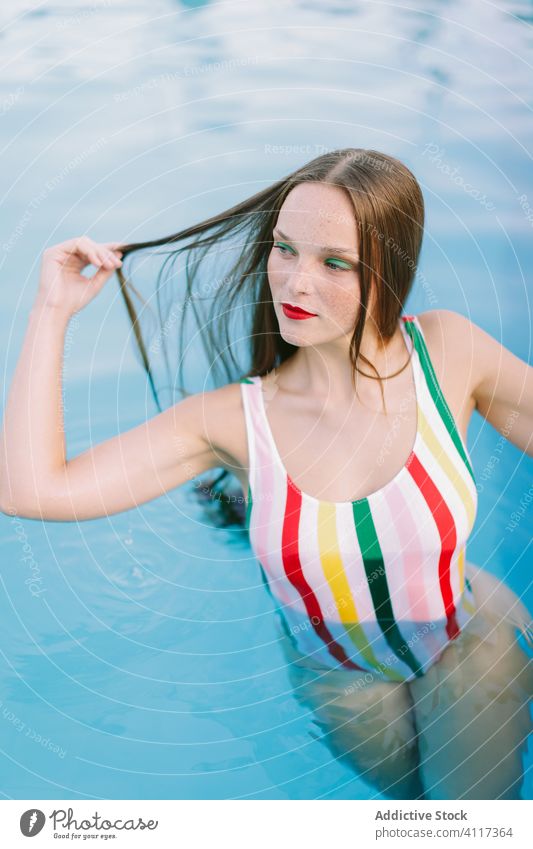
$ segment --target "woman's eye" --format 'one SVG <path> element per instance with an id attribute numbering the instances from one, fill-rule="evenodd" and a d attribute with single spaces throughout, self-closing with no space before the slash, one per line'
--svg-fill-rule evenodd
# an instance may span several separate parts
<path id="1" fill-rule="evenodd" d="M 290 252 L 290 250 L 287 245 L 285 245 L 281 243 L 278 243 L 274 244 L 275 249 L 276 248 L 284 255 L 286 255 L 282 252 L 286 251 Z"/>
<path id="2" fill-rule="evenodd" d="M 333 269 L 337 271 L 351 271 L 352 267 L 348 265 L 344 264 L 340 264 L 339 265 L 337 261 L 327 260 L 326 259 L 326 264 L 333 262 L 337 263 L 333 265 L 328 265 L 328 268 Z"/>
<path id="3" fill-rule="evenodd" d="M 335 271 L 350 271 L 354 269 L 349 265 L 340 260 L 328 259 L 326 262 L 326 266 L 331 269 Z M 293 251 L 286 244 L 282 243 L 274 243 L 273 247 L 278 249 L 279 252 L 284 256 L 293 255 Z"/>

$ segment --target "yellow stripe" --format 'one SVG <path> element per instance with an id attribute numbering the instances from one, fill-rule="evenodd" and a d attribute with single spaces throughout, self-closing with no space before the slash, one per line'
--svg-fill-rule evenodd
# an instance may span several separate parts
<path id="1" fill-rule="evenodd" d="M 465 588 L 465 568 L 464 570 L 465 562 L 465 547 L 463 546 L 458 557 L 458 562 L 460 581 L 460 591 L 462 594 L 461 602 L 463 606 L 468 612 L 472 614 L 476 612 L 476 607 L 469 602 L 467 598 L 467 594 Z"/>
<path id="2" fill-rule="evenodd" d="M 470 613 L 472 614 L 476 612 L 476 608 L 468 601 L 464 595 L 463 594 L 462 603 L 463 607 Z"/>
<path id="3" fill-rule="evenodd" d="M 475 517 L 475 505 L 471 494 L 464 480 L 452 462 L 449 456 L 443 449 L 421 408 L 419 407 L 419 419 L 423 437 L 430 450 L 455 487 L 465 506 L 470 528 L 473 526 Z M 463 546 L 457 557 L 457 565 L 459 576 L 459 584 L 462 606 L 470 613 L 475 613 L 475 607 L 466 599 L 464 566 L 465 562 L 465 547 Z"/>
<path id="4" fill-rule="evenodd" d="M 423 437 L 431 452 L 455 487 L 465 507 L 467 514 L 470 527 L 472 527 L 475 519 L 475 506 L 474 501 L 465 481 L 448 455 L 444 450 L 427 419 L 422 409 L 419 404 L 418 410 L 420 427 Z"/>
<path id="5" fill-rule="evenodd" d="M 327 580 L 334 598 L 340 619 L 353 643 L 367 662 L 395 681 L 405 681 L 404 677 L 395 672 L 377 660 L 368 642 L 364 629 L 360 623 L 354 600 L 344 568 L 338 542 L 336 519 L 336 508 L 335 504 L 320 501 L 318 509 L 318 538 L 319 554 L 324 574 Z"/>
<path id="6" fill-rule="evenodd" d="M 457 561 L 459 576 L 459 592 L 463 594 L 464 586 L 464 570 L 465 554 L 465 550 L 464 545 L 458 556 Z"/>

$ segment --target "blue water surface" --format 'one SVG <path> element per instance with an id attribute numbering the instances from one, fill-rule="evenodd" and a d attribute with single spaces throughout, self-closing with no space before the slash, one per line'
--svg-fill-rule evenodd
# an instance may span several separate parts
<path id="1" fill-rule="evenodd" d="M 320 153 L 340 147 L 369 147 L 395 155 L 411 166 L 422 186 L 427 206 L 427 227 L 417 282 L 405 312 L 447 308 L 464 313 L 524 360 L 531 362 L 531 258 L 533 239 L 531 145 L 531 6 L 525 2 L 324 2 L 176 2 L 92 4 L 59 2 L 48 7 L 18 0 L 3 11 L 0 110 L 2 118 L 1 325 L 4 405 L 36 290 L 40 257 L 44 247 L 85 232 L 100 241 L 143 241 L 169 234 L 209 216 L 254 193 Z M 186 485 L 136 509 L 98 520 L 76 523 L 41 522 L 0 515 L 0 710 L 1 794 L 6 798 L 144 798 L 363 799 L 381 797 L 321 743 L 313 720 L 291 691 L 272 604 L 243 531 L 212 527 Z M 134 347 L 131 329 L 114 277 L 99 297 L 71 322 L 64 357 L 65 436 L 69 458 L 157 413 Z M 467 441 L 480 485 L 479 508 L 467 558 L 501 577 L 533 608 L 530 489 L 533 462 L 475 413 Z M 209 383 L 194 344 L 188 355 L 197 391 Z M 532 797 L 531 752 L 523 795 Z M 152 293 L 147 273 L 139 285 Z M 509 522 L 525 503 L 515 528 Z"/>

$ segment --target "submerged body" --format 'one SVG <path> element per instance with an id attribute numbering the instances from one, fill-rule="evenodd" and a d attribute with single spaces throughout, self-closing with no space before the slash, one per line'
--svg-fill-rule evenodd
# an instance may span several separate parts
<path id="1" fill-rule="evenodd" d="M 326 744 L 334 756 L 351 767 L 357 775 L 379 793 L 393 799 L 521 799 L 524 779 L 523 757 L 533 725 L 529 711 L 533 690 L 533 666 L 530 658 L 517 641 L 517 630 L 527 613 L 516 596 L 492 575 L 466 562 L 465 572 L 472 585 L 477 611 L 457 639 L 450 642 L 438 659 L 423 676 L 406 683 L 384 682 L 371 673 L 359 673 L 344 669 L 319 671 L 310 666 L 281 629 L 280 642 L 287 661 L 289 674 L 296 698 L 307 709 L 318 730 L 316 737 Z"/>

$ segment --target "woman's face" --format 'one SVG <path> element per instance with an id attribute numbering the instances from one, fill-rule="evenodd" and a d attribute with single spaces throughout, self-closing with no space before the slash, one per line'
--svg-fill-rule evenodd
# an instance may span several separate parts
<path id="1" fill-rule="evenodd" d="M 324 344 L 351 335 L 357 318 L 360 301 L 360 291 L 358 269 L 358 241 L 353 207 L 347 194 L 339 188 L 320 183 L 299 184 L 290 192 L 282 206 L 272 235 L 274 240 L 267 264 L 268 279 L 281 335 L 289 343 L 300 346 Z M 299 319 L 284 313 L 283 303 L 299 307 L 314 314 L 313 318 Z"/>

